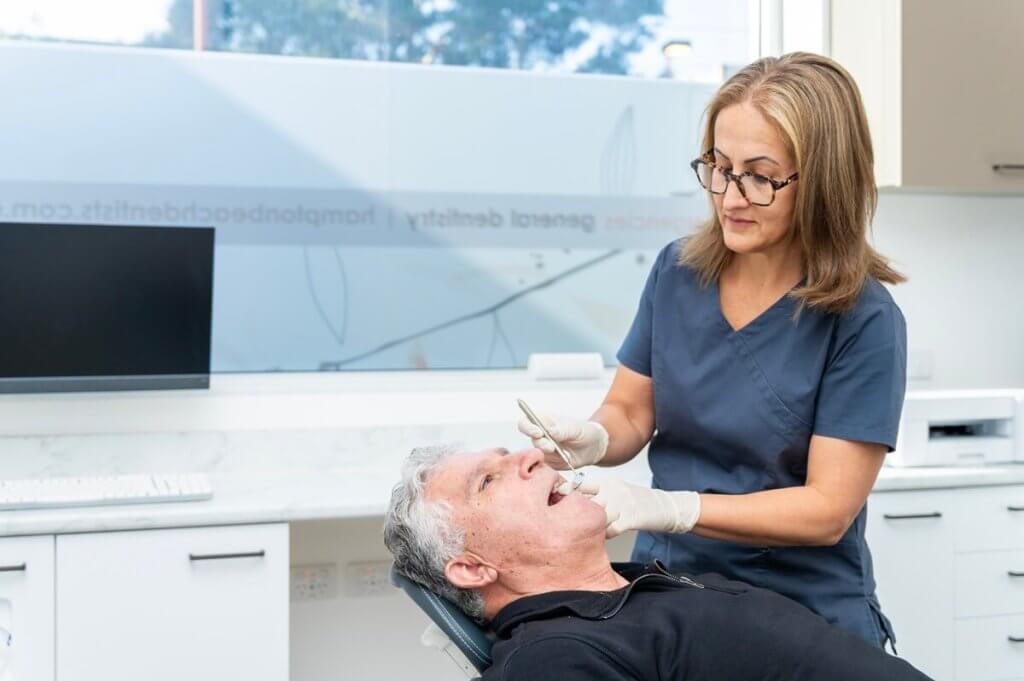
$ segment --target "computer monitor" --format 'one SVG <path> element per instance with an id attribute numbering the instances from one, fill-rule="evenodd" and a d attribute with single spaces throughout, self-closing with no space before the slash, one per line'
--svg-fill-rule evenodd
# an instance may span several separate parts
<path id="1" fill-rule="evenodd" d="M 214 242 L 213 228 L 0 223 L 0 392 L 13 393 L 62 391 L 209 388 Z"/>

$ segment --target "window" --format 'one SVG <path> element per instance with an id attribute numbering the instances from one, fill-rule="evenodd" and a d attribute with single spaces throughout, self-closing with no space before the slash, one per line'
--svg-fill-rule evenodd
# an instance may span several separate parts
<path id="1" fill-rule="evenodd" d="M 474 66 L 568 73 L 604 73 L 656 77 L 669 74 L 673 63 L 687 61 L 688 74 L 720 79 L 722 63 L 728 63 L 738 44 L 744 48 L 748 26 L 745 3 L 725 3 L 722 8 L 684 0 L 553 0 L 546 2 L 530 0 L 497 3 L 492 0 L 345 0 L 333 4 L 310 0 L 197 0 L 197 7 L 204 6 L 206 49 L 464 66 Z M 665 45 L 677 46 L 670 56 L 665 54 Z"/>
<path id="2" fill-rule="evenodd" d="M 192 47 L 192 3 L 175 0 L 58 0 L 5 0 L 0 6 L 0 38 L 130 45 L 147 45 L 188 48 Z"/>
<path id="3" fill-rule="evenodd" d="M 751 0 L 710 4 L 694 0 L 522 0 L 500 3 L 486 0 L 159 0 L 6 0 L 0 8 L 0 38 L 92 43 L 461 66 L 475 66 L 561 73 L 597 73 L 719 81 L 729 68 L 748 61 L 747 43 L 757 27 L 751 28 Z"/>

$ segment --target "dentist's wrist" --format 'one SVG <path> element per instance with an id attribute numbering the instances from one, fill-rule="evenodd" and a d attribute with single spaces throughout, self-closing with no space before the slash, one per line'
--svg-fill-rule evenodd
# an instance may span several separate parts
<path id="1" fill-rule="evenodd" d="M 609 445 L 609 435 L 606 429 L 600 422 L 594 421 L 588 421 L 585 427 L 591 429 L 592 433 L 589 438 L 593 440 L 590 449 L 588 460 L 585 465 L 596 465 L 603 459 L 607 453 Z"/>
<path id="2" fill-rule="evenodd" d="M 700 494 L 692 491 L 677 491 L 669 492 L 657 489 L 652 489 L 659 508 L 659 515 L 661 519 L 659 530 L 664 532 L 676 534 L 688 533 L 694 528 L 699 520 L 701 508 Z"/>

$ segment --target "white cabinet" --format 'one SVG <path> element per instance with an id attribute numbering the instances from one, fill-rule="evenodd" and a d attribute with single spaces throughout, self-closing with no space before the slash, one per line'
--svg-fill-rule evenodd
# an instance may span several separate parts
<path id="1" fill-rule="evenodd" d="M 966 489 L 957 490 L 956 495 L 960 509 L 956 519 L 956 550 L 963 553 L 981 551 L 1024 549 L 1024 486 L 1009 486 Z"/>
<path id="2" fill-rule="evenodd" d="M 955 500 L 952 492 L 895 492 L 874 494 L 869 498 L 866 537 L 874 559 L 878 598 L 883 610 L 893 623 L 899 655 L 937 681 L 951 681 L 954 677 L 954 576 L 953 569 Z"/>
<path id="3" fill-rule="evenodd" d="M 996 551 L 957 555 L 955 563 L 956 588 L 955 592 L 956 614 L 958 618 L 979 617 L 1019 613 L 1024 613 L 1024 551 Z M 1016 633 L 1024 638 L 1024 630 Z"/>
<path id="4" fill-rule="evenodd" d="M 1024 3 L 1017 0 L 861 0 L 831 3 L 831 55 L 856 77 L 867 110 L 875 151 L 878 185 L 993 192 L 1024 192 L 1024 88 L 1019 87 L 1024 66 Z"/>
<path id="5" fill-rule="evenodd" d="M 182 681 L 221 681 L 226 678 L 253 681 L 286 681 L 288 674 L 288 528 L 286 524 L 117 532 L 57 536 L 56 542 L 57 568 L 57 665 L 59 681 Z"/>
<path id="6" fill-rule="evenodd" d="M 956 495 L 958 504 L 956 542 L 956 626 L 957 680 L 990 681 L 1024 677 L 1024 583 L 1024 503 L 1024 486 L 960 489 Z"/>
<path id="7" fill-rule="evenodd" d="M 938 681 L 999 681 L 1024 678 L 1024 485 L 920 492 L 886 492 L 873 494 L 869 501 L 867 539 L 874 558 L 879 598 L 883 608 L 893 621 L 900 655 Z"/>
<path id="8" fill-rule="evenodd" d="M 10 537 L 0 539 L 0 638 L 0 681 L 54 681 L 54 536 Z"/>
<path id="9" fill-rule="evenodd" d="M 957 679 L 975 681 L 1003 681 L 1007 679 L 1023 678 L 1024 672 L 1024 615 L 1002 617 L 963 619 L 957 621 Z M 1018 641 L 1009 641 L 1007 632 L 1017 632 Z"/>

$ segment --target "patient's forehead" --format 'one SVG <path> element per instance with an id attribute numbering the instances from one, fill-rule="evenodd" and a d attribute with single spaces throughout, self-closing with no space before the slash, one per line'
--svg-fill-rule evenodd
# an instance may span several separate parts
<path id="1" fill-rule="evenodd" d="M 446 458 L 438 465 L 427 479 L 425 487 L 425 495 L 428 500 L 446 500 L 463 499 L 467 497 L 468 485 L 471 478 L 480 466 L 497 457 L 506 455 L 510 452 L 502 447 L 473 452 L 465 452 L 452 455 Z"/>

